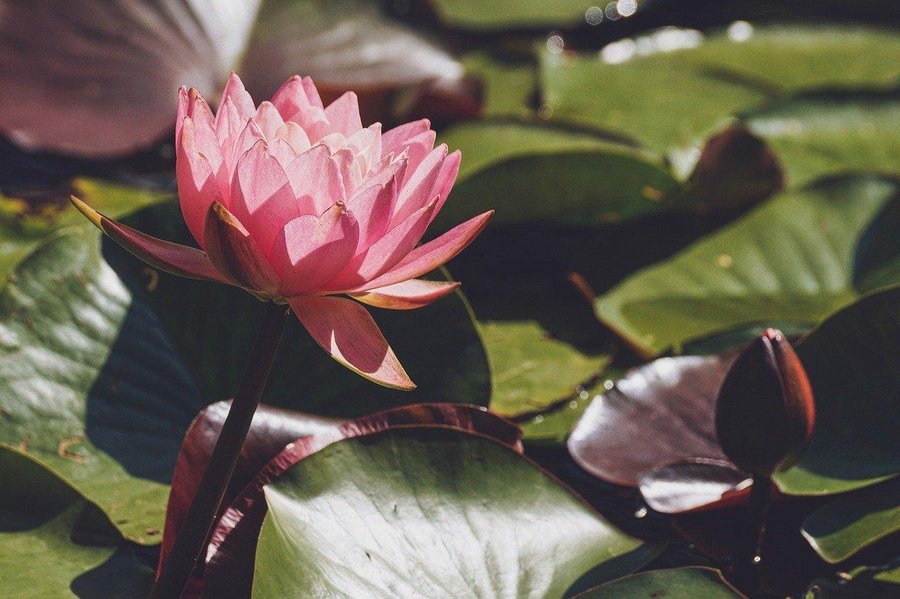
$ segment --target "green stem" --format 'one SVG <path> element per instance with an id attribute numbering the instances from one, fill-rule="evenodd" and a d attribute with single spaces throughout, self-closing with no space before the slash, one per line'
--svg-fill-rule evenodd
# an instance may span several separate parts
<path id="1" fill-rule="evenodd" d="M 755 597 L 759 592 L 762 563 L 762 546 L 765 533 L 767 516 L 771 498 L 771 490 L 772 482 L 770 477 L 754 475 L 746 514 L 738 541 L 735 568 L 735 577 L 739 587 L 750 597 Z"/>
<path id="2" fill-rule="evenodd" d="M 287 307 L 268 303 L 262 324 L 253 347 L 239 387 L 187 515 L 178 533 L 174 544 L 151 594 L 151 599 L 177 599 L 191 575 L 208 542 L 208 538 L 218 513 L 224 495 L 236 465 L 253 417 L 267 382 L 288 315 Z"/>

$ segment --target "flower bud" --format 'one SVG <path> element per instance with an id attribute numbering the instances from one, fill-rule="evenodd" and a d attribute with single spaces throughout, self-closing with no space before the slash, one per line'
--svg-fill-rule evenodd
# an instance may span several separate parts
<path id="1" fill-rule="evenodd" d="M 779 330 L 767 329 L 742 352 L 731 368 L 720 389 L 716 409 L 716 429 L 720 446 L 729 459 L 743 471 L 754 475 L 770 477 L 774 472 L 786 470 L 798 460 L 812 437 L 815 415 L 813 393 L 803 366 L 790 344 Z"/>

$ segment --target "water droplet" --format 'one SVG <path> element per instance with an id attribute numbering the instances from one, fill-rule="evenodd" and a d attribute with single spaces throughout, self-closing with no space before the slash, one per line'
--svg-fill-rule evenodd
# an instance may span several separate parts
<path id="1" fill-rule="evenodd" d="M 719 254 L 716 259 L 716 263 L 720 268 L 727 269 L 731 268 L 733 264 L 733 258 L 728 254 Z"/>
<path id="2" fill-rule="evenodd" d="M 616 9 L 619 15 L 626 18 L 632 16 L 637 11 L 638 5 L 636 0 L 618 0 L 616 5 Z"/>
<path id="3" fill-rule="evenodd" d="M 634 516 L 639 519 L 642 518 L 647 517 L 645 516 L 649 513 L 646 507 L 640 507 L 639 509 L 635 511 Z"/>
<path id="4" fill-rule="evenodd" d="M 539 424 L 543 422 L 544 421 L 544 417 L 541 415 L 539 415 L 534 417 L 533 421 L 535 424 Z"/>
<path id="5" fill-rule="evenodd" d="M 602 21 L 604 17 L 603 9 L 598 6 L 591 6 L 585 13 L 585 20 L 589 25 L 594 26 L 599 25 Z"/>
<path id="6" fill-rule="evenodd" d="M 553 113 L 552 107 L 548 104 L 544 104 L 539 107 L 537 114 L 538 118 L 543 120 L 547 120 L 551 118 Z"/>
<path id="7" fill-rule="evenodd" d="M 568 407 L 573 410 L 578 408 L 579 405 L 577 400 L 572 400 L 568 403 Z"/>
<path id="8" fill-rule="evenodd" d="M 761 556 L 757 555 L 758 556 L 754 556 L 753 561 L 756 565 L 757 564 L 761 562 Z"/>
<path id="9" fill-rule="evenodd" d="M 617 4 L 616 2 L 611 2 L 606 5 L 604 13 L 605 12 L 606 18 L 612 21 L 618 20 L 621 16 L 618 11 Z"/>
<path id="10" fill-rule="evenodd" d="M 608 380 L 604 381 L 603 386 L 606 391 L 608 391 L 612 390 L 614 386 L 614 382 L 613 381 L 608 379 Z"/>
<path id="11" fill-rule="evenodd" d="M 745 21 L 736 21 L 731 23 L 727 29 L 727 34 L 730 39 L 736 42 L 741 42 L 749 40 L 753 35 L 753 26 L 749 23 Z"/>
<path id="12" fill-rule="evenodd" d="M 564 40 L 560 34 L 554 34 L 549 37 L 546 42 L 547 50 L 552 54 L 560 54 L 564 50 L 565 44 Z"/>

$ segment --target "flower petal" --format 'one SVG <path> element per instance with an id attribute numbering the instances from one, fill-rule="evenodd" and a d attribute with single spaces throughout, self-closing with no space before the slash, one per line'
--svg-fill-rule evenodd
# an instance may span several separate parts
<path id="1" fill-rule="evenodd" d="M 355 288 L 346 290 L 349 294 L 390 285 L 418 277 L 445 263 L 461 252 L 484 228 L 495 212 L 491 210 L 473 218 L 459 225 L 440 236 L 414 249 L 402 260 L 387 272 L 368 282 Z"/>
<path id="2" fill-rule="evenodd" d="M 245 121 L 253 117 L 256 112 L 256 107 L 250 95 L 246 90 L 241 80 L 236 73 L 232 72 L 223 91 L 221 103 L 222 104 L 229 100 L 232 102 L 241 121 Z"/>
<path id="3" fill-rule="evenodd" d="M 390 222 L 394 227 L 435 197 L 431 192 L 441 171 L 441 167 L 447 154 L 447 147 L 444 143 L 427 155 L 420 163 L 413 173 L 403 185 L 396 200 L 395 213 Z"/>
<path id="4" fill-rule="evenodd" d="M 401 223 L 390 230 L 361 253 L 357 255 L 331 280 L 327 282 L 326 290 L 341 289 L 359 286 L 389 270 L 408 255 L 421 238 L 427 227 L 437 199 L 412 214 Z"/>
<path id="5" fill-rule="evenodd" d="M 279 234 L 272 248 L 271 259 L 282 278 L 281 295 L 288 296 L 317 291 L 350 261 L 356 248 L 359 230 L 355 217 L 340 204 L 335 204 L 320 216 L 304 215 L 296 218 L 287 223 Z"/>
<path id="6" fill-rule="evenodd" d="M 317 217 L 336 202 L 345 198 L 346 194 L 338 164 L 332 158 L 328 149 L 325 145 L 318 145 L 301 154 L 284 168 L 296 199 L 298 214 L 309 214 Z"/>
<path id="7" fill-rule="evenodd" d="M 265 255 L 269 255 L 272 245 L 285 223 L 300 215 L 294 193 L 285 170 L 281 166 L 277 158 L 271 155 L 264 141 L 259 141 L 243 155 L 236 167 L 231 187 L 232 199 L 225 205 L 250 232 Z"/>
<path id="8" fill-rule="evenodd" d="M 417 121 L 406 123 L 393 128 L 385 132 L 382 137 L 382 146 L 384 154 L 393 153 L 398 154 L 403 151 L 411 139 L 430 130 L 431 125 L 429 119 L 422 119 Z"/>
<path id="9" fill-rule="evenodd" d="M 351 294 L 351 296 L 361 302 L 380 308 L 400 310 L 407 310 L 421 308 L 449 294 L 460 286 L 460 282 L 433 281 L 418 279 L 412 279 L 395 284 L 358 293 Z"/>
<path id="10" fill-rule="evenodd" d="M 357 96 L 354 92 L 348 91 L 342 95 L 328 106 L 324 110 L 332 131 L 342 133 L 345 137 L 349 137 L 361 129 L 362 125 L 359 109 Z"/>
<path id="11" fill-rule="evenodd" d="M 264 136 L 270 143 L 274 141 L 277 131 L 284 125 L 284 121 L 276 107 L 270 101 L 264 101 L 259 106 L 253 119 L 259 127 Z"/>
<path id="12" fill-rule="evenodd" d="M 434 184 L 430 192 L 430 195 L 438 196 L 439 200 L 432 215 L 433 221 L 442 208 L 446 201 L 457 177 L 461 161 L 461 152 L 457 150 L 447 156 L 443 162 Z"/>
<path id="13" fill-rule="evenodd" d="M 405 390 L 415 389 L 415 385 L 410 379 L 371 316 L 363 306 L 351 300 L 335 297 L 300 296 L 288 298 L 288 302 L 301 322 L 316 342 L 326 350 L 335 360 L 364 377 L 383 386 Z"/>
<path id="14" fill-rule="evenodd" d="M 96 226 L 122 247 L 146 263 L 162 271 L 179 276 L 220 283 L 231 283 L 228 279 L 218 272 L 206 253 L 198 249 L 152 237 L 106 217 L 72 195 L 71 200 L 75 207 Z"/>
<path id="15" fill-rule="evenodd" d="M 347 202 L 348 209 L 356 215 L 360 228 L 360 233 L 357 248 L 355 254 L 362 252 L 386 233 L 393 211 L 396 198 L 398 194 L 399 181 L 403 179 L 406 165 L 405 160 L 393 163 L 376 176 L 366 181 L 367 186 L 353 195 Z"/>
<path id="16" fill-rule="evenodd" d="M 205 248 L 204 239 L 205 216 L 210 206 L 220 192 L 220 187 L 216 179 L 213 168 L 205 155 L 199 151 L 193 121 L 187 117 L 183 123 L 180 139 L 176 145 L 176 177 L 181 210 L 187 226 L 200 246 Z"/>
<path id="17" fill-rule="evenodd" d="M 287 80 L 275 93 L 272 98 L 272 103 L 279 111 L 285 121 L 292 119 L 300 109 L 308 107 L 323 108 L 323 105 L 313 82 L 309 77 L 303 78 L 296 75 Z"/>
<path id="18" fill-rule="evenodd" d="M 218 202 L 213 202 L 206 218 L 205 235 L 209 257 L 219 271 L 242 286 L 248 289 L 274 295 L 278 290 L 279 276 L 256 242 L 239 220 Z"/>

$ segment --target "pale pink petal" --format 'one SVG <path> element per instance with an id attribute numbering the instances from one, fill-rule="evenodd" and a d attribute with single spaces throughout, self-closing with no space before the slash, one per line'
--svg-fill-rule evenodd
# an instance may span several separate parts
<path id="1" fill-rule="evenodd" d="M 218 271 L 245 288 L 267 294 L 275 294 L 279 286 L 278 275 L 254 239 L 240 221 L 221 204 L 214 201 L 206 218 L 205 231 L 206 247 L 209 257 Z"/>
<path id="2" fill-rule="evenodd" d="M 296 122 L 304 129 L 311 143 L 316 143 L 323 137 L 333 132 L 322 107 L 305 106 L 298 109 L 287 121 Z"/>
<path id="3" fill-rule="evenodd" d="M 302 296 L 288 299 L 289 304 L 301 322 L 316 342 L 337 361 L 366 378 L 384 386 L 411 391 L 415 387 L 374 321 L 363 306 L 351 300 L 335 297 Z"/>
<path id="4" fill-rule="evenodd" d="M 442 165 L 440 171 L 433 187 L 430 193 L 437 196 L 439 200 L 432 215 L 432 222 L 442 208 L 446 201 L 458 175 L 461 159 L 461 153 L 457 150 L 447 156 Z"/>
<path id="5" fill-rule="evenodd" d="M 375 123 L 367 128 L 361 129 L 345 140 L 346 146 L 353 151 L 356 157 L 356 162 L 362 176 L 366 176 L 375 165 L 379 163 L 381 156 L 381 123 Z"/>
<path id="6" fill-rule="evenodd" d="M 400 310 L 407 310 L 420 308 L 428 305 L 452 292 L 461 285 L 457 282 L 447 282 L 412 279 L 384 287 L 369 290 L 365 292 L 350 294 L 359 301 L 380 308 Z"/>
<path id="7" fill-rule="evenodd" d="M 294 122 L 286 122 L 276 133 L 276 137 L 283 139 L 293 148 L 298 155 L 303 152 L 309 149 L 311 145 L 309 138 L 306 133 L 300 125 Z"/>
<path id="8" fill-rule="evenodd" d="M 359 253 L 385 234 L 391 215 L 394 198 L 396 194 L 396 182 L 392 180 L 385 185 L 370 185 L 353 196 L 347 203 L 348 208 L 357 216 L 360 230 L 357 246 L 354 255 Z"/>
<path id="9" fill-rule="evenodd" d="M 82 214 L 122 247 L 146 263 L 162 271 L 179 276 L 214 282 L 232 284 L 215 267 L 206 253 L 198 249 L 152 237 L 106 217 L 93 209 L 76 197 L 71 196 L 71 201 Z"/>
<path id="10" fill-rule="evenodd" d="M 266 138 L 270 143 L 274 141 L 277 133 L 285 123 L 276 107 L 270 101 L 263 101 L 260 105 L 255 114 L 254 120 Z"/>
<path id="11" fill-rule="evenodd" d="M 436 134 L 434 131 L 430 130 L 424 132 L 409 140 L 407 144 L 401 148 L 401 152 L 405 151 L 408 157 L 409 163 L 409 168 L 406 175 L 410 177 L 422 161 L 433 151 Z"/>
<path id="12" fill-rule="evenodd" d="M 177 141 L 180 137 L 181 128 L 184 118 L 189 117 L 188 110 L 190 102 L 188 95 L 188 90 L 186 86 L 181 86 L 178 91 L 178 106 L 176 116 L 176 125 L 175 138 Z"/>
<path id="13" fill-rule="evenodd" d="M 236 109 L 238 115 L 242 121 L 252 118 L 256 112 L 256 108 L 254 103 L 239 77 L 233 72 L 229 78 L 223 91 L 221 105 L 230 100 Z"/>
<path id="14" fill-rule="evenodd" d="M 194 143 L 196 150 L 206 158 L 213 172 L 218 175 L 223 161 L 220 145 L 215 132 L 214 123 L 214 118 L 210 109 L 198 95 L 193 105 L 188 107 L 188 118 L 192 121 L 193 129 Z M 176 144 L 179 143 L 180 137 L 176 137 Z M 183 118 L 181 130 L 183 130 L 184 120 Z"/>
<path id="15" fill-rule="evenodd" d="M 258 125 L 252 120 L 248 120 L 242 131 L 234 141 L 231 148 L 231 155 L 225 157 L 230 170 L 233 172 L 236 165 L 243 155 L 253 147 L 257 142 L 266 142 L 266 137 Z"/>
<path id="16" fill-rule="evenodd" d="M 301 82 L 303 90 L 305 91 L 307 98 L 311 105 L 321 108 L 324 108 L 321 98 L 312 78 L 308 76 L 302 78 Z"/>
<path id="17" fill-rule="evenodd" d="M 388 231 L 371 245 L 353 258 L 325 287 L 329 290 L 344 289 L 359 286 L 385 272 L 406 257 L 419 241 L 427 228 L 437 197 L 435 200 L 409 216 L 401 223 Z"/>
<path id="18" fill-rule="evenodd" d="M 440 236 L 414 249 L 402 260 L 398 264 L 382 275 L 355 288 L 344 290 L 348 292 L 358 292 L 390 285 L 418 277 L 433 270 L 453 258 L 467 246 L 484 228 L 495 211 L 491 210 L 473 218 L 459 225 Z"/>
<path id="19" fill-rule="evenodd" d="M 357 243 L 359 229 L 354 215 L 339 204 L 335 204 L 319 217 L 303 215 L 288 222 L 278 236 L 272 248 L 271 259 L 283 282 L 280 292 L 284 297 L 318 291 L 320 287 L 342 269 L 353 256 Z"/>
<path id="20" fill-rule="evenodd" d="M 279 163 L 277 158 L 271 155 L 264 141 L 260 141 L 244 154 L 237 164 L 231 187 L 232 199 L 227 207 L 250 232 L 264 253 L 268 255 L 275 239 L 280 233 L 285 223 L 300 215 L 294 193 L 286 173 Z"/>
<path id="21" fill-rule="evenodd" d="M 269 145 L 271 154 L 276 158 L 283 168 L 292 162 L 298 157 L 298 152 L 286 141 L 283 138 L 277 137 L 273 143 Z"/>
<path id="22" fill-rule="evenodd" d="M 204 231 L 206 214 L 213 201 L 220 195 L 220 190 L 211 166 L 205 155 L 198 151 L 193 123 L 190 118 L 186 118 L 183 123 L 180 140 L 176 145 L 176 177 L 181 210 L 186 224 L 199 245 L 204 248 Z"/>
<path id="23" fill-rule="evenodd" d="M 346 194 L 351 194 L 355 192 L 363 182 L 363 178 L 358 167 L 355 154 L 348 148 L 343 148 L 332 153 L 331 158 L 336 165 L 340 174 Z"/>
<path id="24" fill-rule="evenodd" d="M 346 195 L 338 165 L 332 160 L 328 148 L 323 145 L 318 145 L 301 154 L 284 168 L 295 196 L 298 215 L 307 214 L 316 216 L 322 213 L 336 202 L 344 199 Z"/>
<path id="25" fill-rule="evenodd" d="M 407 180 L 403 183 L 396 202 L 395 213 L 392 219 L 392 227 L 405 219 L 435 197 L 431 192 L 439 175 L 442 165 L 447 154 L 447 147 L 444 143 L 426 156 Z"/>
<path id="26" fill-rule="evenodd" d="M 430 121 L 426 118 L 421 120 L 408 123 L 398 126 L 385 132 L 382 137 L 382 150 L 384 154 L 392 153 L 399 154 L 408 145 L 410 140 L 417 136 L 430 130 Z"/>
<path id="27" fill-rule="evenodd" d="M 233 166 L 232 159 L 234 155 L 233 148 L 238 136 L 241 134 L 246 126 L 247 119 L 242 118 L 234 104 L 230 99 L 225 99 L 220 105 L 216 114 L 216 134 L 222 155 L 229 167 Z"/>
<path id="28" fill-rule="evenodd" d="M 324 109 L 326 116 L 333 131 L 341 133 L 345 136 L 349 137 L 363 128 L 359 112 L 358 100 L 356 94 L 349 90 Z"/>

